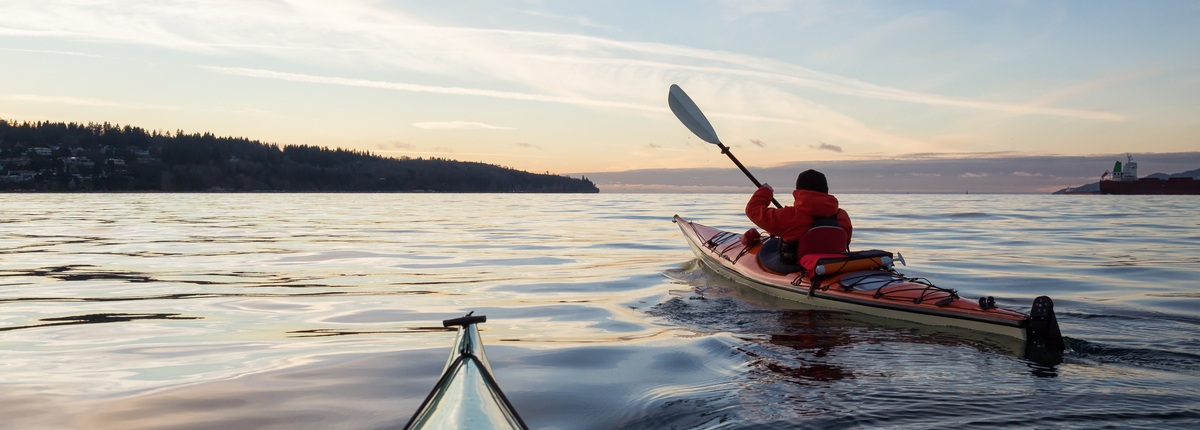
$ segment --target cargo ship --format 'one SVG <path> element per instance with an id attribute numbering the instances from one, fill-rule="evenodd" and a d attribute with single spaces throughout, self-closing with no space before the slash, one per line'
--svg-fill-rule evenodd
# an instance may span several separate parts
<path id="1" fill-rule="evenodd" d="M 1101 194 L 1126 194 L 1133 195 L 1137 194 L 1158 195 L 1200 195 L 1200 180 L 1192 177 L 1182 176 L 1172 176 L 1162 179 L 1149 177 L 1137 178 L 1137 163 L 1133 160 L 1132 155 L 1127 155 L 1127 161 L 1123 166 L 1121 161 L 1116 162 L 1109 178 L 1110 172 L 1104 172 L 1099 183 L 1099 190 Z"/>

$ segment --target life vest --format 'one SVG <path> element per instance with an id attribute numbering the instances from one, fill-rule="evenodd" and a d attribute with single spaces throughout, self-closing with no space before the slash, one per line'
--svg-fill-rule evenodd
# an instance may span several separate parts
<path id="1" fill-rule="evenodd" d="M 837 223 L 837 213 L 831 216 L 819 217 L 813 217 L 813 223 L 803 236 L 796 240 L 782 242 L 780 249 L 782 261 L 791 264 L 798 264 L 800 257 L 810 254 L 832 254 L 848 252 L 846 231 Z"/>

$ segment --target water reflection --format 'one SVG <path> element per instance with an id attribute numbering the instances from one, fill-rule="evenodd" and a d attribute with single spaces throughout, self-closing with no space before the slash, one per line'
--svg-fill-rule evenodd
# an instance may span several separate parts
<path id="1" fill-rule="evenodd" d="M 200 317 L 191 317 L 181 316 L 177 313 L 102 313 L 98 314 L 91 314 L 60 317 L 43 318 L 39 320 L 47 323 L 21 326 L 0 327 L 0 331 L 9 331 L 34 328 L 87 324 L 99 324 L 145 320 L 189 320 L 204 319 Z"/>
<path id="2" fill-rule="evenodd" d="M 5 353 L 0 428 L 388 428 L 403 424 L 436 381 L 453 333 L 429 326 L 472 308 L 495 318 L 483 335 L 507 393 L 536 428 L 915 428 L 1004 426 L 1187 427 L 1196 421 L 1198 327 L 1196 202 L 1164 210 L 1180 200 L 1137 200 L 1136 210 L 1091 198 L 1000 196 L 966 200 L 953 196 L 848 195 L 842 202 L 863 226 L 854 239 L 863 248 L 903 247 L 915 273 L 973 296 L 995 295 L 1014 307 L 1027 307 L 1023 299 L 1050 292 L 1075 355 L 1056 368 L 1034 368 L 1003 344 L 961 333 L 815 309 L 778 307 L 693 268 L 675 269 L 693 257 L 668 215 L 702 215 L 711 225 L 745 229 L 742 199 L 716 195 L 493 196 L 489 195 L 41 195 L 9 195 L 0 229 L 0 325 Z M 1013 236 L 1012 224 L 1031 221 L 1036 240 Z M 1118 232 L 1125 246 L 1107 246 Z"/>
<path id="3" fill-rule="evenodd" d="M 673 298 L 651 309 L 650 313 L 702 332 L 731 332 L 744 342 L 733 347 L 748 359 L 747 364 L 758 378 L 804 384 L 827 382 L 853 378 L 855 374 L 829 356 L 835 349 L 847 346 L 856 341 L 844 328 L 830 323 L 831 314 L 827 312 L 794 310 L 784 311 L 756 308 L 731 297 L 711 295 L 687 298 Z"/>
<path id="4" fill-rule="evenodd" d="M 381 290 L 357 288 L 349 289 L 341 285 L 311 282 L 320 278 L 307 278 L 278 274 L 243 272 L 235 272 L 208 274 L 177 274 L 171 277 L 151 275 L 134 271 L 100 269 L 93 265 L 79 264 L 26 269 L 12 269 L 0 272 L 0 278 L 11 278 L 19 281 L 6 285 L 41 285 L 41 281 L 19 282 L 24 278 L 47 278 L 67 282 L 102 282 L 109 281 L 125 283 L 176 284 L 240 288 L 287 288 L 315 290 L 283 293 L 253 292 L 221 292 L 215 291 L 184 293 L 147 294 L 134 296 L 98 297 L 61 297 L 31 296 L 0 298 L 0 303 L 7 302 L 112 302 L 154 300 L 175 300 L 248 297 L 268 298 L 273 297 L 362 296 L 417 295 L 431 294 L 456 295 L 460 293 L 425 290 Z M 423 282 L 393 283 L 392 286 L 438 284 L 447 282 Z M 196 276 L 224 280 L 194 279 Z M 365 277 L 372 275 L 358 275 Z"/>
<path id="5" fill-rule="evenodd" d="M 808 381 L 823 382 L 835 381 L 854 377 L 853 372 L 827 359 L 831 352 L 836 348 L 848 345 L 855 340 L 845 331 L 829 326 L 827 315 L 817 311 L 787 311 L 778 313 L 779 331 L 767 334 L 767 342 L 772 345 L 795 350 L 786 357 L 774 357 L 763 356 L 748 349 L 739 349 L 753 359 L 749 364 L 754 367 L 766 370 L 786 380 L 801 383 Z"/>
<path id="6" fill-rule="evenodd" d="M 317 337 L 340 336 L 375 334 L 396 334 L 411 333 L 434 332 L 452 332 L 456 330 L 455 328 L 437 327 L 415 327 L 390 330 L 359 330 L 337 329 L 311 329 L 290 331 L 288 332 L 289 337 Z"/>
<path id="7" fill-rule="evenodd" d="M 676 290 L 676 298 L 658 305 L 652 313 L 666 317 L 682 325 L 733 333 L 748 342 L 739 349 L 751 359 L 750 366 L 773 373 L 775 378 L 798 383 L 827 382 L 854 378 L 856 373 L 848 369 L 861 368 L 857 351 L 880 348 L 893 351 L 895 356 L 881 359 L 894 359 L 905 357 L 907 351 L 919 345 L 950 348 L 968 347 L 982 355 L 999 354 L 1017 361 L 1023 356 L 1024 344 L 1019 340 L 987 335 L 965 329 L 927 326 L 862 314 L 828 310 L 778 298 L 739 284 L 708 271 L 694 261 L 679 268 L 667 271 L 666 275 L 679 283 L 693 286 L 691 291 Z M 1053 375 L 1054 366 L 1035 368 L 1033 373 L 1044 376 Z"/>
<path id="8" fill-rule="evenodd" d="M 271 293 L 187 293 L 152 295 L 112 297 L 29 297 L 7 298 L 0 299 L 0 303 L 7 302 L 110 302 L 156 300 L 177 300 L 231 297 L 254 298 L 307 297 L 340 296 L 379 296 L 402 295 L 418 295 L 431 294 L 454 295 L 431 291 L 331 291 L 325 292 Z"/>

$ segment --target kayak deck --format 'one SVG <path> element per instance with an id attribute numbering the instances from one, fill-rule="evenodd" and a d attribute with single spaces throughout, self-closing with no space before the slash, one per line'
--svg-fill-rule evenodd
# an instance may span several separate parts
<path id="1" fill-rule="evenodd" d="M 407 429 L 528 429 L 502 391 L 494 377 L 485 353 L 476 325 L 486 321 L 486 316 L 468 316 L 443 321 L 444 327 L 459 326 L 453 349 L 443 371 L 442 376 L 405 427 Z"/>
<path id="2" fill-rule="evenodd" d="M 1062 341 L 1052 310 L 1050 299 L 1044 296 L 1035 301 L 1035 316 L 987 305 L 987 301 L 974 301 L 959 297 L 955 290 L 938 287 L 924 279 L 907 277 L 893 270 L 892 266 L 812 277 L 797 273 L 778 273 L 765 268 L 759 261 L 757 254 L 762 245 L 760 241 L 744 240 L 742 235 L 695 223 L 676 215 L 674 219 L 702 264 L 721 275 L 775 297 L 819 307 L 848 311 L 935 326 L 957 327 L 1016 339 L 1025 344 L 1025 357 L 1056 363 L 1061 361 Z"/>

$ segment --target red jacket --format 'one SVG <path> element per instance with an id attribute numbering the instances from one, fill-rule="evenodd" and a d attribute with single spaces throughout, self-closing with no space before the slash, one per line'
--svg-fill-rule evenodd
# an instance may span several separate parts
<path id="1" fill-rule="evenodd" d="M 847 249 L 849 246 L 852 229 L 851 220 L 846 212 L 840 208 L 837 198 L 829 194 L 807 190 L 793 190 L 795 205 L 778 208 L 771 206 L 773 191 L 766 186 L 758 188 L 747 204 L 745 211 L 747 217 L 756 225 L 774 236 L 780 237 L 787 242 L 799 239 L 811 228 L 814 216 L 819 217 L 836 215 L 837 223 L 846 231 Z"/>

